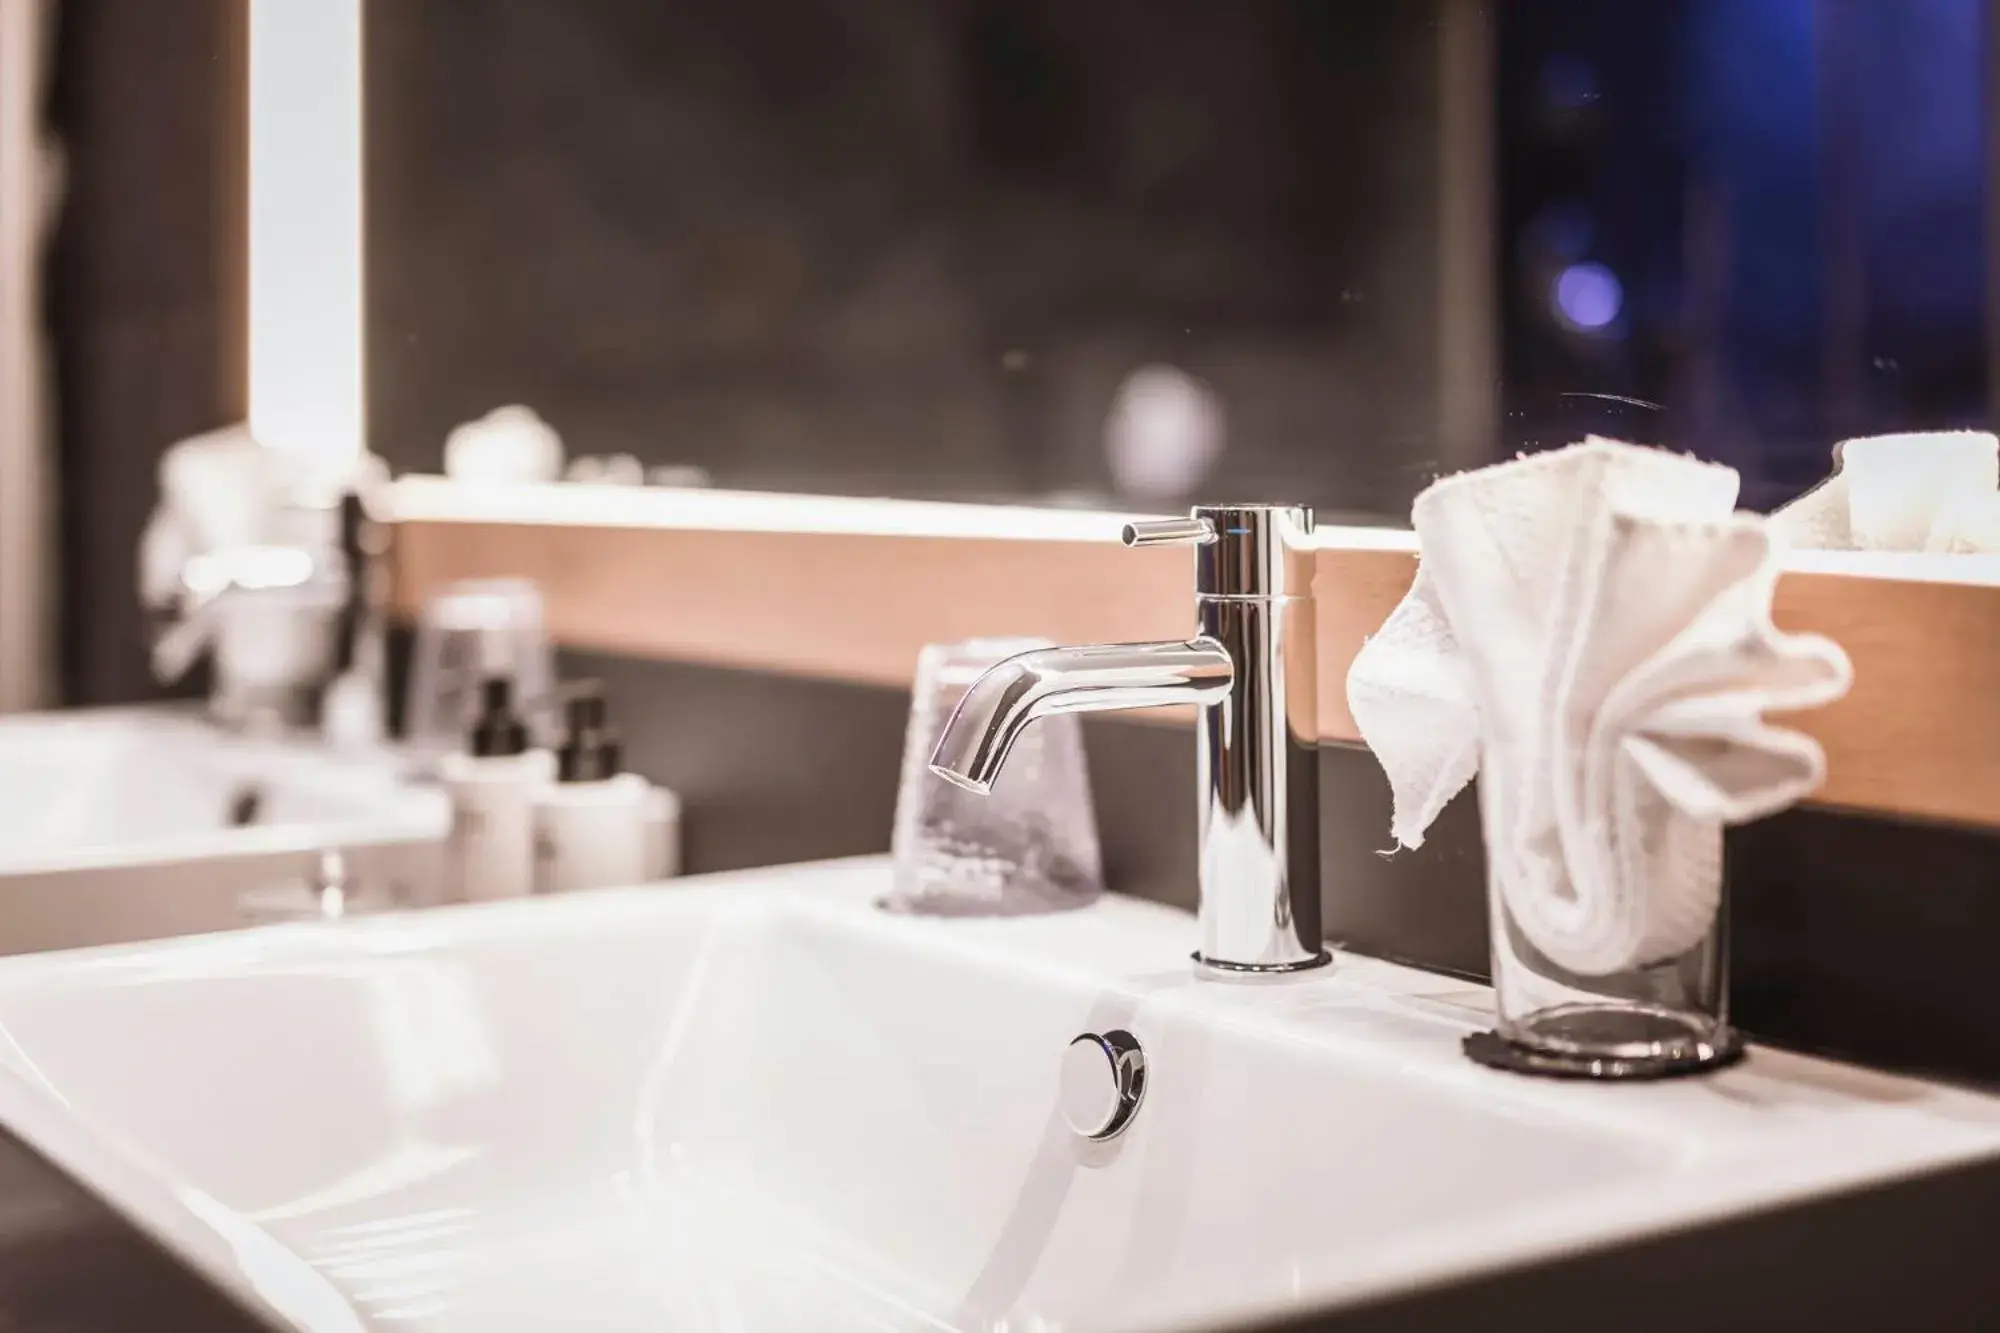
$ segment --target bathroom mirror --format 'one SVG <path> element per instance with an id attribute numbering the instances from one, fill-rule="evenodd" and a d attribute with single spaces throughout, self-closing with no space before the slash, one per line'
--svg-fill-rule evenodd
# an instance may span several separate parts
<path id="1" fill-rule="evenodd" d="M 540 582 L 558 641 L 597 652 L 904 688 L 921 645 L 1005 630 L 1071 643 L 1146 640 L 1186 632 L 1186 553 L 1121 550 L 1113 511 L 1163 512 L 1222 495 L 1315 505 L 1320 741 L 1360 739 L 1340 700 L 1352 656 L 1411 587 L 1410 499 L 1436 476 L 1600 434 L 1683 449 L 1736 468 L 1747 508 L 1851 503 L 1829 472 L 1838 440 L 1986 426 L 2000 323 L 1987 314 L 1987 27 L 1979 0 L 1632 0 L 1250 0 L 1227 6 L 1145 0 L 773 1 L 530 0 L 478 8 L 365 0 L 369 439 L 402 472 L 437 472 L 454 428 L 511 403 L 534 409 L 599 479 L 665 477 L 671 486 L 472 487 L 417 477 L 398 488 L 398 605 L 406 615 L 450 579 L 507 574 Z M 2000 650 L 2000 554 L 1795 550 L 1778 581 L 1777 620 L 1839 641 L 1855 662 L 1856 689 L 1808 724 L 1831 758 L 1827 803 L 1901 817 L 1993 823 L 2000 814 L 2000 710 L 1986 668 Z M 517 415 L 513 467 L 546 454 L 547 436 Z"/>
<path id="2" fill-rule="evenodd" d="M 436 471 L 451 427 L 509 402 L 534 407 L 577 455 L 617 455 L 731 488 L 1157 509 L 1224 492 L 1312 502 L 1328 515 L 1396 523 L 1434 475 L 1599 433 L 1668 445 L 1737 466 L 1748 507 L 1772 509 L 1825 477 L 1835 440 L 1886 431 L 1984 425 L 1997 386 L 1987 272 L 1990 33 L 1980 1 L 1520 0 L 1251 0 L 1226 6 L 1125 1 L 513 0 L 501 7 L 365 0 L 369 438 L 401 470 Z"/>

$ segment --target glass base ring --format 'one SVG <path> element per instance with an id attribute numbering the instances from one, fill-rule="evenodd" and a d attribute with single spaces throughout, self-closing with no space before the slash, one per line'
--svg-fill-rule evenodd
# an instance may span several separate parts
<path id="1" fill-rule="evenodd" d="M 1558 1049 L 1512 1041 L 1491 1030 L 1465 1036 L 1461 1045 L 1467 1057 L 1482 1065 L 1532 1076 L 1603 1081 L 1657 1080 L 1701 1074 L 1729 1066 L 1742 1058 L 1745 1049 L 1741 1036 L 1733 1028 L 1723 1027 L 1706 1038 L 1663 1044 L 1649 1051 L 1627 1049 L 1614 1052 Z"/>

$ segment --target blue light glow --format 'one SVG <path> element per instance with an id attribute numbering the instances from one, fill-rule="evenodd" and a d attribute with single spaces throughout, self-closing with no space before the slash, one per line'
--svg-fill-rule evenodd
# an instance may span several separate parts
<path id="1" fill-rule="evenodd" d="M 1618 318 L 1623 306 L 1623 290 L 1618 278 L 1604 265 L 1592 261 L 1570 265 L 1556 279 L 1554 294 L 1555 311 L 1565 323 L 1577 330 L 1591 332 L 1603 330 Z"/>

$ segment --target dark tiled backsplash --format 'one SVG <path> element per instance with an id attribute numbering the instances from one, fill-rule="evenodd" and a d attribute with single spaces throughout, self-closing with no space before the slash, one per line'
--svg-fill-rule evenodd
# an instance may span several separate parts
<path id="1" fill-rule="evenodd" d="M 1859 1061 L 1985 1082 L 2000 1082 L 2000 1023 L 1985 1013 L 1994 953 L 2000 950 L 2000 834 L 1803 808 L 1729 833 L 1733 1009 L 1740 1025 L 1760 1040 Z M 685 864 L 690 873 L 885 850 L 891 828 L 907 696 L 898 690 L 572 653 L 561 663 L 565 675 L 595 675 L 604 681 L 636 769 L 677 789 L 684 800 Z M 1329 939 L 1350 950 L 1480 979 L 1488 969 L 1484 865 L 1475 795 L 1467 793 L 1446 809 L 1420 850 L 1390 853 L 1388 789 L 1371 755 L 1357 747 L 1328 745 L 1320 750 L 1324 916 Z M 1187 729 L 1093 717 L 1085 729 L 1108 881 L 1120 891 L 1192 908 L 1195 899 L 1194 748 Z"/>

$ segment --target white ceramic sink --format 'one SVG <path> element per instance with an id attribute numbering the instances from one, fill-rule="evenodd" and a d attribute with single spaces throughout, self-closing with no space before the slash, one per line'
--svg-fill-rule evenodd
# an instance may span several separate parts
<path id="1" fill-rule="evenodd" d="M 888 867 L 872 859 L 542 900 L 0 961 L 0 1120 L 273 1323 L 308 1329 L 783 1331 L 1208 1329 L 1347 1302 L 1999 1152 L 2000 1113 L 1992 1099 L 1767 1051 L 1707 1081 L 1613 1087 L 1537 1082 L 1471 1065 L 1457 1051 L 1484 994 L 1462 983 L 1359 959 L 1282 983 L 1224 984 L 1190 976 L 1191 919 L 1127 899 L 1040 919 L 929 921 L 876 913 Z M 1122 1138 L 1095 1144 L 1071 1133 L 1057 1111 L 1058 1069 L 1073 1035 L 1112 1027 L 1135 1033 L 1149 1058 L 1147 1095 Z"/>
<path id="2" fill-rule="evenodd" d="M 221 929 L 240 924 L 239 895 L 302 874 L 320 849 L 346 849 L 363 880 L 402 882 L 420 895 L 434 885 L 451 814 L 444 795 L 400 782 L 390 762 L 341 759 L 305 741 L 257 739 L 223 733 L 181 707 L 92 710 L 0 717 L 0 953 L 43 950 Z M 232 808 L 254 793 L 253 822 L 233 828 Z"/>

